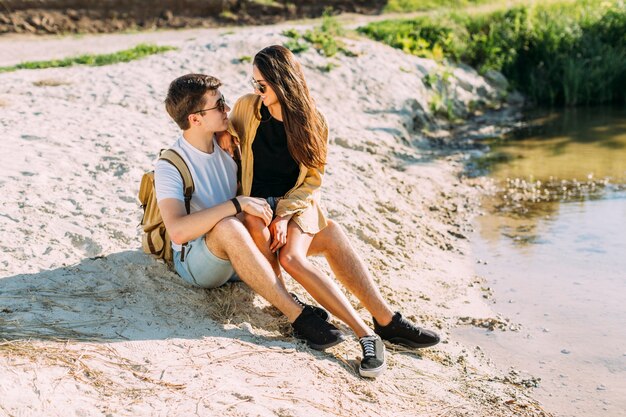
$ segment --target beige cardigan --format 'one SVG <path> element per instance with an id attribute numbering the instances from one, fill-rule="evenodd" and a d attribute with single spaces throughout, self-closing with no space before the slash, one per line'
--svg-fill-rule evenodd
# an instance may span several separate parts
<path id="1" fill-rule="evenodd" d="M 301 164 L 299 176 L 295 184 L 277 204 L 276 216 L 294 215 L 291 217 L 304 233 L 315 234 L 327 226 L 327 220 L 320 206 L 320 189 L 324 168 L 308 168 Z M 235 138 L 235 142 L 241 146 L 241 183 L 243 195 L 249 196 L 251 191 L 253 179 L 253 158 L 252 145 L 261 119 L 260 112 L 262 102 L 257 94 L 248 94 L 238 99 L 230 114 L 229 133 Z M 328 130 L 325 138 L 328 140 Z"/>

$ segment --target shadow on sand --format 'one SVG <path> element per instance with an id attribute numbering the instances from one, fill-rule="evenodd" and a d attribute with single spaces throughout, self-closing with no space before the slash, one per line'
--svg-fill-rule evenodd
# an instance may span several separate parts
<path id="1" fill-rule="evenodd" d="M 278 310 L 261 300 L 243 283 L 229 284 L 213 291 L 190 287 L 164 264 L 155 261 L 139 251 L 126 251 L 105 256 L 85 259 L 78 264 L 33 274 L 23 274 L 0 278 L 0 340 L 70 340 L 98 342 L 167 339 L 172 338 L 197 339 L 208 336 L 239 338 L 264 345 L 276 343 L 293 347 L 297 340 L 288 336 L 290 327 L 286 319 Z"/>

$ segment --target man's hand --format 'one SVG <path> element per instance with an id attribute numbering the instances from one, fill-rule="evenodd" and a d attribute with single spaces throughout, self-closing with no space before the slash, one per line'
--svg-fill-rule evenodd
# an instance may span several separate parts
<path id="1" fill-rule="evenodd" d="M 244 196 L 236 196 L 237 199 L 242 207 L 242 211 L 251 215 L 256 216 L 264 220 L 265 225 L 268 226 L 272 220 L 273 214 L 270 206 L 265 199 L 261 198 L 257 198 Z"/>
<path id="2" fill-rule="evenodd" d="M 277 217 L 272 221 L 268 227 L 272 237 L 272 241 L 270 247 L 271 252 L 275 252 L 279 249 L 286 244 L 287 238 L 287 226 L 291 216 L 287 216 L 283 217 Z"/>
<path id="3" fill-rule="evenodd" d="M 227 130 L 222 132 L 217 132 L 215 133 L 218 144 L 223 150 L 230 154 L 231 157 L 234 157 L 235 149 L 235 144 L 232 136 Z"/>

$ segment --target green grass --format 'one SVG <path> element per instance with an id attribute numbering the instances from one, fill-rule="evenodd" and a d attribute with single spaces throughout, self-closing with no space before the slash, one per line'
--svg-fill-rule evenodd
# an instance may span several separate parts
<path id="1" fill-rule="evenodd" d="M 524 5 L 489 13 L 471 15 L 463 12 L 452 12 L 409 19 L 377 22 L 357 29 L 361 33 L 412 54 L 442 61 L 464 62 L 484 72 L 490 69 L 501 71 L 515 87 L 538 103 L 553 105 L 569 105 L 615 103 L 626 103 L 626 45 L 626 6 L 620 1 L 582 0 L 575 2 L 557 2 L 546 5 L 528 6 Z"/>
<path id="2" fill-rule="evenodd" d="M 24 62 L 13 66 L 0 67 L 0 72 L 9 72 L 24 69 L 39 69 L 50 68 L 67 67 L 75 65 L 102 66 L 123 62 L 127 62 L 143 58 L 143 57 L 176 49 L 170 46 L 160 46 L 149 44 L 139 44 L 133 48 L 109 54 L 89 54 L 57 60 Z"/>
<path id="3" fill-rule="evenodd" d="M 384 8 L 384 12 L 408 12 L 432 10 L 443 8 L 453 8 L 468 7 L 466 6 L 493 2 L 489 0 L 389 0 Z"/>
<path id="4" fill-rule="evenodd" d="M 276 7 L 281 8 L 283 7 L 283 4 L 282 3 L 275 0 L 252 0 L 252 2 L 261 5 Z"/>

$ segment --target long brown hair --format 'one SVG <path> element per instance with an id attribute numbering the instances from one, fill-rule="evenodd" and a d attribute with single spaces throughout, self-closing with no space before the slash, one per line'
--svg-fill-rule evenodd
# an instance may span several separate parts
<path id="1" fill-rule="evenodd" d="M 318 168 L 325 165 L 327 153 L 327 126 L 324 118 L 317 109 L 308 89 L 301 66 L 289 49 L 279 45 L 272 45 L 263 49 L 256 54 L 253 63 L 263 75 L 264 79 L 272 88 L 276 95 L 281 106 L 282 115 L 286 133 L 289 152 L 296 162 L 310 168 Z"/>

